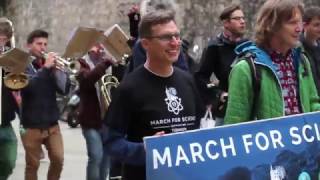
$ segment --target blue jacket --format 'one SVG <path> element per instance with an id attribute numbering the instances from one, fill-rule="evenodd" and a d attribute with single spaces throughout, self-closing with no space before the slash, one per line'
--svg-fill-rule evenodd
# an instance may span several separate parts
<path id="1" fill-rule="evenodd" d="M 58 123 L 60 113 L 57 104 L 56 97 L 56 93 L 65 94 L 69 93 L 70 85 L 70 80 L 66 74 L 58 70 L 49 69 L 44 67 L 37 69 L 36 70 L 32 64 L 30 64 L 25 72 L 29 75 L 29 83 L 26 88 L 22 89 L 21 93 L 22 99 L 22 105 L 21 122 L 24 128 L 48 128 Z"/>

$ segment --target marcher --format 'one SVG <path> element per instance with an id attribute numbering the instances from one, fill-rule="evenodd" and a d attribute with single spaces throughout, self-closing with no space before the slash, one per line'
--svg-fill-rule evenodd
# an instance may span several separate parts
<path id="1" fill-rule="evenodd" d="M 70 87 L 70 80 L 66 73 L 58 69 L 56 63 L 56 57 L 55 53 L 49 53 L 45 59 L 42 53 L 43 52 L 47 51 L 48 37 L 48 32 L 41 30 L 35 30 L 29 34 L 27 41 L 27 46 L 30 53 L 34 58 L 27 68 L 26 74 L 29 76 L 29 85 L 21 91 L 22 99 L 22 105 L 21 124 L 24 129 L 21 132 L 21 137 L 26 154 L 25 180 L 37 180 L 37 173 L 40 163 L 41 145 L 44 144 L 48 152 L 50 163 L 48 174 L 48 180 L 59 180 L 63 167 L 64 153 L 62 136 L 58 122 L 60 115 L 56 99 L 56 93 L 67 94 Z"/>
<path id="2" fill-rule="evenodd" d="M 264 3 L 259 12 L 257 17 L 255 35 L 255 43 L 251 42 L 247 42 L 238 46 L 236 50 L 239 54 L 240 61 L 234 67 L 231 72 L 229 87 L 229 97 L 225 121 L 227 124 L 247 121 L 257 119 L 264 119 L 284 116 L 308 112 L 316 111 L 320 109 L 319 99 L 314 82 L 308 58 L 304 54 L 302 48 L 298 47 L 300 34 L 302 31 L 302 20 L 303 6 L 299 0 L 269 0 Z M 254 65 L 250 65 L 253 61 Z"/>
<path id="3" fill-rule="evenodd" d="M 79 83 L 79 89 L 80 101 L 78 118 L 80 123 L 83 135 L 86 141 L 88 160 L 86 178 L 88 180 L 104 180 L 108 177 L 109 171 L 110 158 L 103 150 L 103 146 L 101 130 L 103 122 L 102 121 L 102 115 L 101 111 L 105 111 L 107 109 L 102 109 L 102 105 L 103 99 L 101 92 L 101 84 L 98 83 L 102 76 L 106 74 L 106 69 L 111 66 L 112 62 L 111 60 L 105 58 L 105 54 L 103 48 L 99 43 L 90 49 L 90 50 L 84 57 L 79 60 L 81 67 L 79 74 L 77 75 L 77 79 Z"/>
<path id="4" fill-rule="evenodd" d="M 256 120 L 273 118 L 315 111 L 320 110 L 320 103 L 308 58 L 300 47 L 299 38 L 302 31 L 302 20 L 303 6 L 301 0 L 267 0 L 260 9 L 257 16 L 255 34 L 255 42 L 247 42 L 236 47 L 236 51 L 238 54 L 239 61 L 233 68 L 230 75 L 229 88 L 228 92 L 229 96 L 225 119 L 225 124 L 230 124 Z M 286 179 L 298 179 L 297 173 L 305 172 L 309 174 L 312 179 L 318 179 L 319 170 L 319 164 L 315 158 L 310 162 L 297 164 L 294 169 L 282 164 L 279 165 L 286 167 Z"/>
<path id="5" fill-rule="evenodd" d="M 226 107 L 226 102 L 228 94 L 228 80 L 231 69 L 231 66 L 234 61 L 236 57 L 236 53 L 234 51 L 235 47 L 240 44 L 247 40 L 244 36 L 246 30 L 245 17 L 240 5 L 236 4 L 232 4 L 224 9 L 220 15 L 220 20 L 223 25 L 223 32 L 219 33 L 214 39 L 210 40 L 208 45 L 205 49 L 203 53 L 201 61 L 199 70 L 195 74 L 196 81 L 199 88 L 204 102 L 209 106 L 211 106 L 211 111 L 213 111 L 216 121 L 216 125 L 222 125 Z M 219 82 L 219 84 L 215 84 L 215 87 L 208 87 L 207 85 L 212 83 L 211 81 L 211 77 L 213 73 Z"/>
<path id="6" fill-rule="evenodd" d="M 304 30 L 303 34 L 301 37 L 301 41 L 309 59 L 315 82 L 318 94 L 319 96 L 320 92 L 320 40 L 320 7 L 313 7 L 306 9 L 303 16 Z"/>
<path id="7" fill-rule="evenodd" d="M 120 84 L 113 94 L 113 98 L 105 119 L 106 125 L 106 129 L 104 132 L 104 149 L 113 157 L 122 161 L 124 165 L 122 176 L 122 180 L 142 180 L 146 179 L 145 164 L 145 151 L 143 143 L 143 137 L 191 130 L 199 128 L 200 119 L 203 114 L 203 107 L 196 86 L 193 81 L 192 76 L 188 73 L 173 66 L 172 64 L 177 61 L 180 51 L 181 41 L 180 36 L 180 32 L 174 20 L 174 13 L 170 11 L 154 11 L 143 16 L 139 27 L 139 33 L 142 45 L 146 51 L 147 58 L 145 63 L 127 76 Z M 188 123 L 184 123 L 182 119 L 188 119 Z"/>
<path id="8" fill-rule="evenodd" d="M 17 139 L 11 124 L 11 121 L 15 119 L 16 115 L 19 111 L 18 103 L 15 98 L 12 90 L 5 86 L 2 80 L 1 98 L 1 102 L 2 106 L 0 106 L 1 110 L 0 136 L 0 180 L 7 180 L 12 173 L 15 166 L 17 155 Z M 0 54 L 4 53 L 12 48 L 12 42 L 10 42 L 13 36 L 13 28 L 11 22 L 6 18 L 2 17 L 0 20 Z M 2 70 L 2 76 L 4 76 L 5 72 L 4 74 Z"/>

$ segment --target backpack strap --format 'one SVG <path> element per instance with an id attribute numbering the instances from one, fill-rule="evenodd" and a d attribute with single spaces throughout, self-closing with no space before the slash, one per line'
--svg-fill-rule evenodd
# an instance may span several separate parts
<path id="1" fill-rule="evenodd" d="M 256 57 L 255 56 L 254 54 L 250 53 L 246 53 L 243 58 L 247 61 L 248 64 L 251 72 L 252 81 L 253 93 L 253 103 L 252 105 L 250 119 L 252 120 L 256 119 L 257 107 L 261 86 L 261 67 L 256 65 L 254 62 Z"/>
<path id="2" fill-rule="evenodd" d="M 306 53 L 308 52 L 302 51 L 301 53 L 301 57 L 303 68 L 304 71 L 302 75 L 304 76 L 302 77 L 305 77 L 309 75 L 308 69 L 307 66 L 307 59 L 310 60 L 310 56 Z"/>

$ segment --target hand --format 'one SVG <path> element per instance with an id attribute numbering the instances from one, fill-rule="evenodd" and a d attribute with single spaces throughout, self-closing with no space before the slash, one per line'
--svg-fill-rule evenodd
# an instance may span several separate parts
<path id="1" fill-rule="evenodd" d="M 228 97 L 228 93 L 226 92 L 222 92 L 220 96 L 220 103 L 218 104 L 220 104 L 218 108 L 220 111 L 224 109 L 226 106 L 226 102 Z"/>
<path id="2" fill-rule="evenodd" d="M 156 133 L 152 136 L 158 137 L 163 136 L 165 133 L 165 131 L 160 131 Z M 146 149 L 146 144 L 144 143 L 143 142 L 144 146 L 145 151 Z"/>
<path id="3" fill-rule="evenodd" d="M 165 131 L 160 131 L 156 133 L 152 136 L 163 136 L 165 133 Z"/>
<path id="4" fill-rule="evenodd" d="M 128 14 L 134 14 L 139 13 L 139 6 L 136 4 L 134 4 L 130 9 Z"/>
<path id="5" fill-rule="evenodd" d="M 228 96 L 228 93 L 226 92 L 222 92 L 220 96 L 220 101 L 224 103 L 224 101 L 225 103 Z"/>
<path id="6" fill-rule="evenodd" d="M 46 58 L 45 62 L 44 67 L 49 68 L 50 68 L 54 67 L 56 63 L 54 62 L 56 61 L 55 58 L 56 54 L 52 52 L 50 52 Z"/>

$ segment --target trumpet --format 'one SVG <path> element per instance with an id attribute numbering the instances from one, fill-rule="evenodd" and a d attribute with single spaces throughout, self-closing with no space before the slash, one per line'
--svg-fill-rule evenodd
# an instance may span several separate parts
<path id="1" fill-rule="evenodd" d="M 57 63 L 61 66 L 62 66 L 64 71 L 70 74 L 77 74 L 80 70 L 81 66 L 79 62 L 77 61 L 70 61 L 59 56 L 55 56 L 56 60 Z M 47 53 L 43 51 L 40 53 L 42 54 L 44 58 L 47 58 L 48 57 L 48 53 Z"/>
<path id="2" fill-rule="evenodd" d="M 104 109 L 106 110 L 109 106 L 111 102 L 111 90 L 112 88 L 116 88 L 119 84 L 119 83 L 118 79 L 110 74 L 106 74 L 101 78 L 100 82 L 101 88 L 101 92 L 103 96 L 103 100 L 102 98 Z"/>

